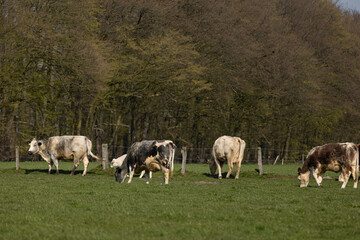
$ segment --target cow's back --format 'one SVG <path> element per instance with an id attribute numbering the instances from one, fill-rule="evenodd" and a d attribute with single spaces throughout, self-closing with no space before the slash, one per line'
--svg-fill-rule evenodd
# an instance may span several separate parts
<path id="1" fill-rule="evenodd" d="M 148 157 L 152 156 L 156 156 L 157 154 L 155 143 L 155 141 L 151 140 L 146 140 L 139 142 L 134 142 L 136 143 L 132 144 L 127 154 L 126 158 L 126 162 L 129 164 L 141 163 L 145 162 Z"/>
<path id="2" fill-rule="evenodd" d="M 331 143 L 313 148 L 309 153 L 308 156 L 310 162 L 318 162 L 318 163 L 327 165 L 332 163 L 333 162 L 337 162 L 341 164 L 345 164 L 347 159 L 351 158 L 355 157 L 354 156 L 357 152 L 357 146 L 353 143 Z"/>
<path id="3" fill-rule="evenodd" d="M 234 138 L 229 136 L 221 136 L 223 137 L 219 137 L 215 142 L 213 148 L 216 155 L 216 158 L 220 160 L 221 158 L 224 162 L 227 158 L 228 157 L 232 157 L 237 149 L 237 147 L 236 142 Z"/>
<path id="4" fill-rule="evenodd" d="M 49 138 L 47 142 L 47 146 L 48 152 L 55 155 L 59 158 L 71 159 L 75 156 L 73 155 L 76 154 L 79 156 L 85 155 L 87 151 L 87 147 L 86 140 L 87 142 L 87 137 L 83 136 L 54 136 Z"/>

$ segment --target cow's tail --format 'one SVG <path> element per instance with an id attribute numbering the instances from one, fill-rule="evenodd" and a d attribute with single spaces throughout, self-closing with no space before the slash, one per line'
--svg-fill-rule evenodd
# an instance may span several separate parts
<path id="1" fill-rule="evenodd" d="M 216 156 L 215 147 L 215 143 L 214 146 L 212 148 L 212 152 L 211 157 L 209 161 L 209 165 L 210 173 L 211 175 L 215 175 L 216 174 L 216 170 L 218 163 Z"/>
<path id="2" fill-rule="evenodd" d="M 92 143 L 90 139 L 86 138 L 87 154 L 94 158 L 98 161 L 102 161 L 102 158 L 98 157 L 91 152 L 92 147 Z"/>
<path id="3" fill-rule="evenodd" d="M 244 155 L 245 148 L 246 146 L 246 142 L 244 140 L 240 139 L 239 143 L 240 145 L 239 149 L 239 153 L 238 160 L 241 165 Z"/>
<path id="4" fill-rule="evenodd" d="M 241 164 L 241 163 L 243 159 L 244 152 L 246 143 L 241 139 L 237 137 L 235 137 L 236 142 L 240 145 L 239 146 L 235 156 L 233 159 L 233 163 L 236 162 Z"/>

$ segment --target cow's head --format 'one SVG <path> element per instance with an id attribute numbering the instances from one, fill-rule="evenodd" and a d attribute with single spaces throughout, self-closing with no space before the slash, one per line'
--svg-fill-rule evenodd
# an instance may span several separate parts
<path id="1" fill-rule="evenodd" d="M 43 142 L 44 141 L 40 140 L 39 141 L 34 138 L 29 144 L 30 148 L 29 148 L 28 152 L 30 155 L 38 153 L 40 151 L 43 144 Z"/>
<path id="2" fill-rule="evenodd" d="M 301 168 L 298 168 L 298 178 L 300 181 L 300 187 L 307 187 L 309 183 L 310 175 L 310 171 L 307 171 L 304 173 L 303 174 Z"/>
<path id="3" fill-rule="evenodd" d="M 123 183 L 125 180 L 127 176 L 127 168 L 123 169 L 119 167 L 117 167 L 115 173 L 115 181 L 120 182 L 118 183 Z"/>
<path id="4" fill-rule="evenodd" d="M 212 157 L 209 162 L 209 166 L 211 175 L 215 175 L 215 171 L 216 173 L 217 166 L 214 159 Z"/>
<path id="5" fill-rule="evenodd" d="M 117 164 L 116 159 L 112 159 L 110 167 L 112 168 L 117 167 Z"/>
<path id="6" fill-rule="evenodd" d="M 112 160 L 111 167 L 116 167 L 115 176 L 115 180 L 120 183 L 123 183 L 125 180 L 127 176 L 128 172 L 127 161 L 126 157 L 127 155 L 125 154 L 118 158 Z"/>

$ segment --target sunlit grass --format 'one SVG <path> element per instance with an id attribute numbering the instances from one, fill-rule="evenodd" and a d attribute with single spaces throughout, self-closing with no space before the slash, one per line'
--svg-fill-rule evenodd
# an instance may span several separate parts
<path id="1" fill-rule="evenodd" d="M 360 233 L 358 226 L 360 218 L 360 196 L 359 189 L 353 189 L 351 180 L 346 189 L 340 190 L 341 183 L 335 180 L 337 175 L 330 173 L 331 179 L 324 179 L 323 188 L 318 188 L 312 178 L 308 188 L 300 189 L 296 175 L 298 164 L 275 165 L 263 165 L 265 175 L 259 176 L 255 170 L 258 166 L 244 163 L 239 179 L 217 179 L 209 176 L 208 166 L 201 164 L 188 164 L 186 176 L 180 175 L 180 165 L 176 165 L 174 178 L 169 185 L 161 185 L 162 173 L 155 173 L 148 186 L 144 179 L 135 178 L 132 184 L 120 184 L 114 181 L 113 169 L 103 173 L 99 163 L 90 163 L 89 175 L 81 177 L 82 165 L 77 171 L 75 176 L 69 176 L 73 165 L 69 162 L 60 162 L 60 175 L 47 175 L 47 164 L 43 162 L 21 162 L 21 171 L 15 172 L 15 163 L 0 163 L 0 239 L 185 239 L 337 239 L 348 238 L 352 239 Z"/>

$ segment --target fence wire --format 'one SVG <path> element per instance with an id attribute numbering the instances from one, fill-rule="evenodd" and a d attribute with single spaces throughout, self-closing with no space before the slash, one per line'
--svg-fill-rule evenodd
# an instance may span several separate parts
<path id="1" fill-rule="evenodd" d="M 264 164 L 270 164 L 274 163 L 275 159 L 278 158 L 277 162 L 278 161 L 291 162 L 302 162 L 307 155 L 307 151 L 303 150 L 295 150 L 293 149 L 286 152 L 280 149 L 263 148 L 261 151 L 262 156 L 262 160 Z M 187 163 L 207 163 L 211 158 L 212 153 L 212 148 L 208 147 L 203 148 L 186 148 L 187 152 Z M 0 146 L 0 161 L 15 161 L 15 146 Z M 20 154 L 20 161 L 42 161 L 41 156 L 37 154 L 35 155 L 29 155 L 27 151 L 28 151 L 28 146 L 27 145 L 23 146 L 19 146 Z M 245 148 L 243 163 L 257 163 L 258 159 L 258 148 Z M 109 162 L 114 158 L 116 158 L 127 152 L 128 147 L 122 146 L 109 146 Z M 181 147 L 177 147 L 175 155 L 175 163 L 181 163 L 182 161 Z M 101 150 L 101 145 L 93 147 L 92 151 L 95 155 L 100 156 L 102 155 Z"/>

